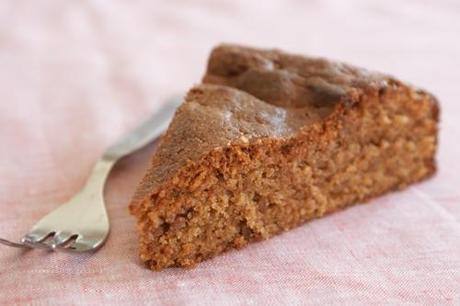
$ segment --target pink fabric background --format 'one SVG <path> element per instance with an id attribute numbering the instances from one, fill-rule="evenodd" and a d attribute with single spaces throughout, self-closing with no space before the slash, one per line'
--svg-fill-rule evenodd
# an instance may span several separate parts
<path id="1" fill-rule="evenodd" d="M 111 176 L 106 193 L 112 228 L 111 236 L 104 248 L 94 255 L 76 256 L 38 251 L 25 252 L 0 246 L 0 305 L 25 304 L 86 304 L 179 305 L 364 304 L 404 304 L 459 305 L 460 300 L 460 118 L 460 4 L 457 0 L 355 1 L 234 1 L 32 1 L 2 0 L 0 9 L 0 236 L 16 240 L 40 217 L 66 200 L 82 186 L 95 160 L 109 144 L 156 110 L 167 96 L 183 92 L 200 80 L 210 48 L 220 42 L 235 42 L 267 47 L 277 47 L 301 53 L 325 56 L 390 73 L 435 92 L 442 104 L 442 116 L 438 174 L 432 179 L 408 189 L 315 221 L 275 238 L 206 262 L 191 270 L 171 269 L 157 273 L 145 269 L 138 261 L 135 221 L 127 212 L 127 204 L 153 150 L 149 148 L 121 162 Z"/>

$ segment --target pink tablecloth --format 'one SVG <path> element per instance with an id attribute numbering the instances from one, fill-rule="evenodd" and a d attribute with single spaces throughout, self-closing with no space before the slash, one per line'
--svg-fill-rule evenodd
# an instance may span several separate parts
<path id="1" fill-rule="evenodd" d="M 25 304 L 158 304 L 177 305 L 366 304 L 411 304 L 460 305 L 460 113 L 460 3 L 455 0 L 433 1 L 366 1 L 244 1 L 34 1 L 2 0 L 0 7 L 0 236 L 17 239 L 40 217 L 66 200 L 81 187 L 94 162 L 106 146 L 157 109 L 167 96 L 183 92 L 200 80 L 210 47 L 222 41 L 244 43 L 330 57 L 393 74 L 435 92 L 442 104 L 441 144 L 438 156 L 439 172 L 432 180 L 313 222 L 275 238 L 206 262 L 191 270 L 171 269 L 157 273 L 146 270 L 138 260 L 135 221 L 127 212 L 127 204 L 153 150 L 149 148 L 119 164 L 111 176 L 107 191 L 107 202 L 113 231 L 105 247 L 96 254 L 77 256 L 36 251 L 25 252 L 0 246 L 0 305 Z"/>

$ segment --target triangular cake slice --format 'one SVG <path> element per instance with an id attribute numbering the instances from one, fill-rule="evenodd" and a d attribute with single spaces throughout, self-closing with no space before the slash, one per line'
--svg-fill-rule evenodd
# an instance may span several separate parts
<path id="1" fill-rule="evenodd" d="M 230 45 L 221 45 L 212 51 L 203 83 L 190 90 L 160 143 L 151 164 L 130 205 L 131 212 L 137 217 L 140 240 L 140 256 L 149 268 L 156 270 L 173 266 L 190 266 L 231 249 L 244 247 L 249 243 L 270 237 L 298 226 L 313 218 L 362 202 L 389 191 L 399 189 L 428 177 L 435 172 L 435 154 L 437 143 L 438 104 L 433 96 L 419 89 L 406 85 L 391 77 L 323 59 L 290 55 L 277 50 L 261 50 Z"/>

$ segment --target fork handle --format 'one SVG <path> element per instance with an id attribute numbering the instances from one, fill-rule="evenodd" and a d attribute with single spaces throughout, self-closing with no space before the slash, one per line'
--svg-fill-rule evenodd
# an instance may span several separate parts
<path id="1" fill-rule="evenodd" d="M 91 173 L 89 178 L 88 178 L 84 187 L 81 194 L 85 195 L 89 195 L 91 197 L 98 197 L 103 198 L 103 194 L 104 190 L 105 183 L 109 175 L 111 170 L 115 164 L 117 160 L 108 160 L 101 158 L 94 166 Z M 102 204 L 103 200 L 102 198 Z"/>
<path id="2" fill-rule="evenodd" d="M 149 143 L 154 139 L 160 136 L 162 132 L 166 129 L 177 107 L 181 101 L 181 97 L 175 97 L 170 99 L 159 111 L 155 112 L 152 116 L 133 131 L 127 134 L 113 145 L 109 147 L 93 168 L 92 172 L 84 188 L 83 193 L 92 197 L 97 196 L 103 196 L 103 191 L 106 179 L 114 165 L 119 159 L 132 153 L 143 147 Z"/>
<path id="3" fill-rule="evenodd" d="M 110 146 L 101 158 L 105 160 L 112 160 L 116 161 L 123 157 L 132 153 L 143 147 L 149 143 L 154 139 L 160 136 L 162 132 L 166 129 L 177 107 L 181 101 L 181 97 L 175 97 L 170 99 L 160 110 L 156 112 L 146 121 L 133 131 L 121 138 L 121 140 Z"/>

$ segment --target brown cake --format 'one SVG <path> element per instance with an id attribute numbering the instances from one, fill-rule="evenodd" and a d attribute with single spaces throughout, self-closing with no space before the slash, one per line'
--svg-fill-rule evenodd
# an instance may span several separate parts
<path id="1" fill-rule="evenodd" d="M 389 76 L 322 59 L 290 55 L 277 50 L 261 50 L 230 45 L 221 45 L 212 51 L 203 83 L 190 90 L 160 143 L 151 164 L 130 205 L 131 212 L 137 217 L 140 240 L 140 257 L 149 268 L 156 270 L 173 266 L 190 266 L 231 249 L 244 247 L 249 243 L 271 237 L 300 225 L 311 219 L 364 201 L 392 190 L 396 190 L 431 176 L 435 171 L 435 154 L 437 143 L 438 104 L 433 96 L 424 91 L 405 84 Z"/>

